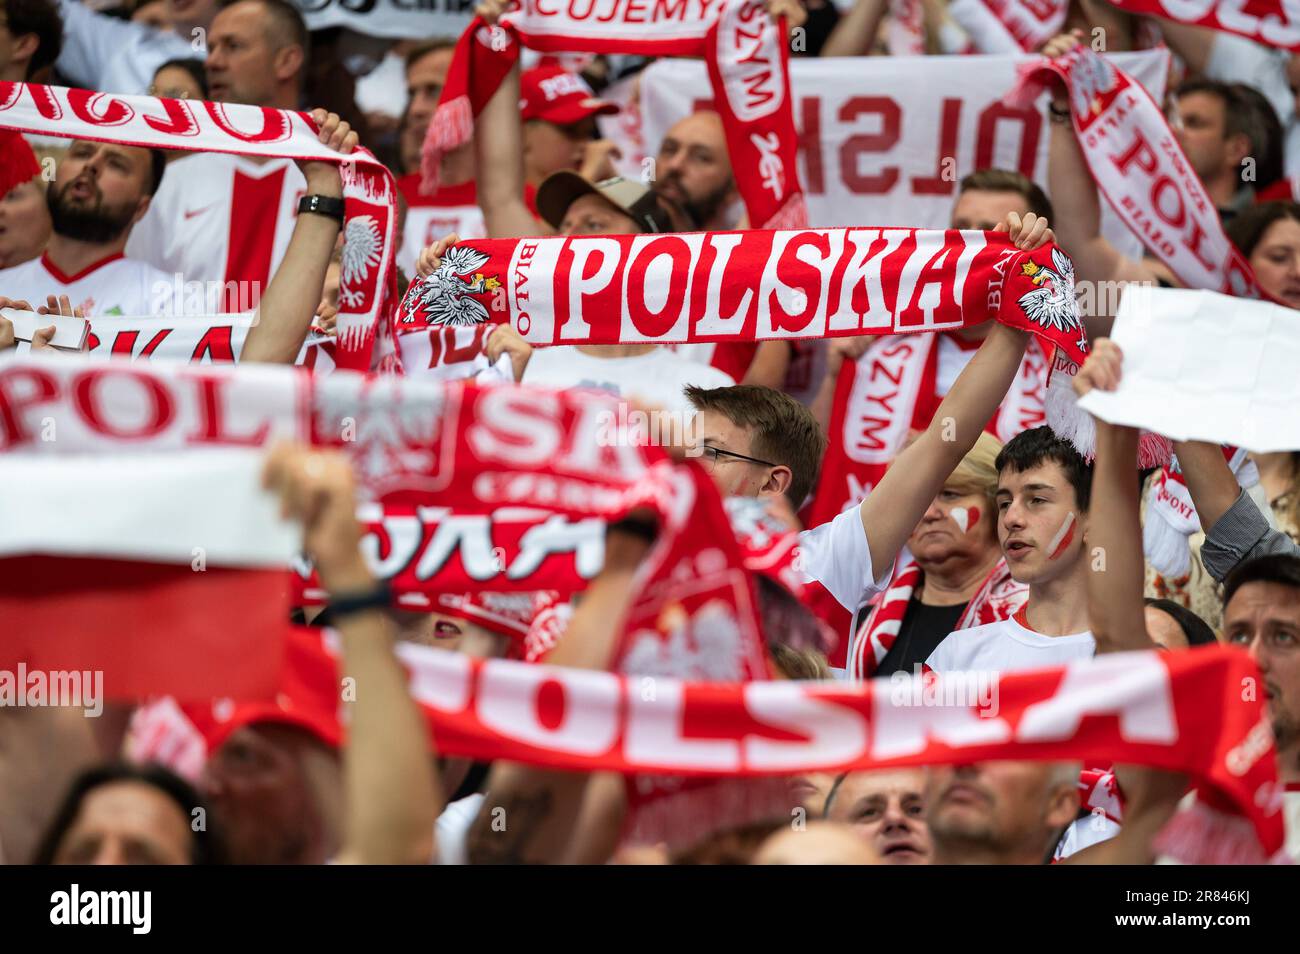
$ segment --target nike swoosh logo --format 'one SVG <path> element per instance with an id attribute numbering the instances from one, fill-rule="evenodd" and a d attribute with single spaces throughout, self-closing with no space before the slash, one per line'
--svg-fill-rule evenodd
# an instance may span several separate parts
<path id="1" fill-rule="evenodd" d="M 196 210 L 185 210 L 183 214 L 185 219 L 187 220 L 206 211 L 214 206 L 216 204 L 214 203 Z"/>

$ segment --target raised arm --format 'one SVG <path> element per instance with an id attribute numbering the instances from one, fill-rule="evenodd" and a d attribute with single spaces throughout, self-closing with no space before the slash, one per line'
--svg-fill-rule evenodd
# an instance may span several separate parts
<path id="1" fill-rule="evenodd" d="M 551 231 L 535 218 L 524 201 L 523 133 L 519 110 L 520 87 L 519 68 L 516 63 L 477 118 L 474 139 L 478 172 L 478 202 L 483 211 L 488 237 L 499 238 L 544 234 Z"/>
<path id="2" fill-rule="evenodd" d="M 896 458 L 874 490 L 863 501 L 859 509 L 875 573 L 891 565 L 949 475 L 975 443 L 1015 379 L 1029 339 L 1029 333 L 992 322 L 987 338 L 953 385 L 924 432 Z M 1013 212 L 1000 226 L 1020 249 L 1034 249 L 1053 238 L 1048 221 L 1028 212 L 1024 218 Z"/>
<path id="3" fill-rule="evenodd" d="M 289 364 L 294 362 L 311 327 L 340 228 L 337 220 L 322 214 L 300 213 L 297 218 L 286 253 L 259 302 L 254 321 L 240 354 L 240 361 Z M 306 194 L 341 199 L 343 195 L 340 171 L 335 162 L 299 162 L 306 181 Z M 351 153 L 357 143 L 357 134 L 335 114 L 318 109 L 311 114 L 318 125 L 320 141 L 343 154 Z"/>
<path id="4" fill-rule="evenodd" d="M 887 9 L 886 0 L 856 0 L 851 9 L 840 18 L 821 50 L 821 56 L 863 56 L 868 54 L 875 42 L 879 28 Z"/>
<path id="5" fill-rule="evenodd" d="M 1215 580 L 1222 583 L 1236 566 L 1256 557 L 1278 553 L 1300 555 L 1300 548 L 1287 534 L 1272 527 L 1258 507 L 1239 485 L 1218 445 L 1202 442 L 1176 442 L 1175 449 L 1186 484 L 1206 536 L 1200 555 L 1205 568 Z"/>
<path id="6" fill-rule="evenodd" d="M 1138 432 L 1135 428 L 1112 425 L 1096 419 L 1096 447 L 1088 521 L 1088 539 L 1093 554 L 1088 581 L 1088 612 L 1097 654 L 1154 648 L 1145 627 L 1143 592 L 1145 572 L 1136 475 Z M 1096 386 L 1111 391 L 1117 384 L 1121 354 L 1113 342 L 1103 338 L 1094 343 L 1093 351 L 1074 379 L 1074 389 L 1081 396 Z"/>
<path id="7" fill-rule="evenodd" d="M 356 688 L 343 755 L 345 810 L 343 845 L 338 860 L 345 863 L 378 864 L 428 864 L 435 854 L 434 828 L 442 802 L 424 721 L 410 694 L 407 677 L 394 651 L 395 630 L 383 606 L 372 605 L 336 615 L 334 625 L 342 642 L 342 670 Z M 265 472 L 266 486 L 280 495 L 285 514 L 302 520 L 305 548 L 335 602 L 376 594 L 376 582 L 361 555 L 352 472 L 349 462 L 340 454 L 282 445 L 269 454 Z"/>
<path id="8" fill-rule="evenodd" d="M 542 769 L 517 763 L 496 763 L 489 777 L 486 797 L 468 835 L 468 857 L 472 864 L 551 863 L 562 860 L 571 849 L 577 823 L 592 774 Z M 607 535 L 604 568 L 586 589 L 564 635 L 546 661 L 551 664 L 576 668 L 608 670 L 634 596 L 636 570 L 649 548 L 649 543 L 614 526 Z M 493 823 L 497 818 L 504 818 L 504 828 Z M 593 837 L 591 832 L 578 832 L 581 838 Z"/>
<path id="9" fill-rule="evenodd" d="M 925 431 L 895 459 L 875 489 L 861 502 L 860 513 L 871 555 L 872 568 L 889 567 L 955 467 L 975 443 L 1015 378 L 1029 340 L 1029 333 L 994 322 L 985 341 L 949 391 Z"/>
<path id="10" fill-rule="evenodd" d="M 1077 279 L 1082 282 L 1124 281 L 1129 282 L 1155 282 L 1159 278 L 1168 278 L 1167 274 L 1144 260 L 1131 259 L 1121 254 L 1101 233 L 1101 212 L 1098 191 L 1069 118 L 1070 106 L 1065 86 L 1059 82 L 1053 87 L 1049 117 L 1050 134 L 1049 142 L 1048 190 L 1052 198 L 1054 216 L 1053 225 L 1059 244 L 1073 258 Z M 1077 31 L 1072 34 L 1061 34 L 1048 43 L 1043 50 L 1045 57 L 1056 58 L 1079 44 L 1081 35 Z"/>

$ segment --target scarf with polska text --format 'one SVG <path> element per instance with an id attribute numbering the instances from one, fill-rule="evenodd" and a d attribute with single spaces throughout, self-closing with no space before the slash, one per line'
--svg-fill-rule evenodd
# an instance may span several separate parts
<path id="1" fill-rule="evenodd" d="M 1136 764 L 1189 774 L 1203 792 L 1215 793 L 1219 817 L 1236 823 L 1239 857 L 1252 853 L 1257 864 L 1280 853 L 1285 823 L 1273 793 L 1278 790 L 1276 756 L 1262 699 L 1239 691 L 1244 679 L 1258 679 L 1258 670 L 1247 654 L 1233 647 L 1206 647 L 1191 653 L 1138 652 L 1106 655 L 1051 668 L 1002 674 L 997 684 L 997 711 L 980 707 L 970 674 L 941 674 L 848 684 L 782 681 L 705 683 L 656 678 L 651 693 L 643 679 L 612 673 L 501 661 L 478 661 L 421 646 L 398 647 L 411 676 L 412 694 L 424 710 L 439 755 L 523 762 L 556 770 L 733 779 L 1001 760 L 1041 760 Z M 318 631 L 298 630 L 291 637 L 292 654 L 338 654 Z M 337 709 L 337 679 L 326 666 L 321 693 Z"/>
<path id="2" fill-rule="evenodd" d="M 1181 23 L 1239 35 L 1260 44 L 1300 52 L 1300 20 L 1292 4 L 1278 0 L 1251 0 L 1248 4 L 1240 0 L 1201 0 L 1191 4 L 1175 0 L 1109 0 L 1113 5 L 1128 13 L 1143 16 L 1163 17 Z"/>
<path id="3" fill-rule="evenodd" d="M 706 61 L 723 125 L 736 184 L 753 225 L 768 228 L 797 228 L 807 225 L 807 214 L 796 165 L 797 139 L 790 97 L 784 23 L 772 23 L 763 0 L 690 0 L 647 7 L 613 1 L 589 3 L 582 14 L 560 1 L 546 8 L 539 0 L 524 0 L 491 27 L 477 16 L 459 40 L 438 107 L 427 131 L 422 160 L 425 192 L 436 190 L 442 154 L 469 142 L 475 120 L 519 58 L 521 45 L 544 52 L 576 51 L 661 56 L 702 56 Z"/>
<path id="4" fill-rule="evenodd" d="M 1262 297 L 1250 266 L 1225 234 L 1217 211 L 1156 103 L 1142 86 L 1084 44 L 1053 60 L 1042 59 L 1023 65 L 1019 81 L 1006 97 L 1007 104 L 1021 109 L 1030 106 L 1053 79 L 1063 80 L 1068 90 L 1073 127 L 1086 162 L 1098 189 L 1133 233 L 1185 286 L 1245 297 Z"/>
<path id="5" fill-rule="evenodd" d="M 319 143 L 315 123 L 307 113 L 243 105 L 122 95 L 36 84 L 0 82 L 0 128 L 41 136 L 91 140 L 145 148 L 216 152 L 258 157 L 326 161 L 340 164 L 346 206 L 340 280 L 336 365 L 351 369 L 369 369 L 376 358 L 376 338 L 386 334 L 390 323 L 384 319 L 395 303 L 396 187 L 390 171 L 363 147 L 344 157 Z"/>
<path id="6" fill-rule="evenodd" d="M 947 230 L 847 228 L 475 240 L 449 248 L 437 270 L 411 285 L 395 313 L 394 334 L 400 356 L 403 337 L 438 326 L 507 321 L 533 346 L 750 341 L 956 330 L 992 319 L 1035 334 L 1080 363 L 1089 349 L 1074 297 L 1072 262 L 1051 242 L 1032 251 L 1018 250 L 1003 233 Z"/>
<path id="7" fill-rule="evenodd" d="M 659 515 L 661 535 L 647 560 L 647 597 L 627 652 L 650 668 L 656 655 L 655 633 L 670 645 L 696 645 L 702 666 L 727 665 L 726 674 L 751 679 L 765 665 L 752 585 L 716 489 L 697 461 L 676 464 L 634 430 L 621 430 L 614 398 L 594 393 L 493 387 L 341 373 L 316 377 L 297 367 L 139 363 L 69 354 L 57 363 L 18 357 L 0 366 L 0 456 L 61 480 L 85 467 L 88 454 L 202 477 L 207 464 L 237 455 L 251 466 L 269 444 L 283 439 L 341 450 L 353 462 L 362 513 L 382 528 L 362 540 L 368 561 L 400 569 L 407 594 L 431 595 L 511 588 L 491 580 L 512 578 L 516 589 L 579 589 L 601 566 L 604 521 L 644 507 Z M 116 581 L 123 601 L 143 579 L 189 577 L 194 531 L 160 526 L 149 499 L 122 502 L 79 536 L 71 553 L 0 525 L 0 561 L 9 566 L 78 558 L 85 573 L 59 595 L 68 603 L 24 599 L 16 575 L 0 587 L 0 615 L 19 633 L 40 634 L 0 648 L 22 654 L 55 652 L 58 633 L 83 639 L 75 603 Z M 211 559 L 236 570 L 277 528 L 261 526 L 237 547 Z M 515 558 L 506 563 L 491 536 L 495 517 L 522 528 Z M 166 507 L 220 521 L 197 490 L 194 501 L 173 492 Z M 140 541 L 124 542 L 114 526 L 141 526 Z M 277 569 L 261 559 L 268 584 Z M 39 614 L 42 628 L 21 622 Z M 214 565 L 212 593 L 221 585 Z M 53 428 L 59 441 L 40 439 Z M 116 679 L 125 659 L 111 664 Z"/>

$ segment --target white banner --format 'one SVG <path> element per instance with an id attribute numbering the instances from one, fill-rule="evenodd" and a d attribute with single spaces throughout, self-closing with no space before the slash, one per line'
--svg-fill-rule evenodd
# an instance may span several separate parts
<path id="1" fill-rule="evenodd" d="M 1032 58 L 1025 56 L 930 56 L 817 59 L 791 59 L 790 68 L 795 123 L 800 132 L 800 172 L 812 227 L 890 225 L 946 229 L 960 179 L 976 169 L 995 167 L 1019 170 L 1046 189 L 1049 130 L 1043 107 L 1033 111 L 1009 109 L 1000 102 L 1015 81 L 1017 65 Z M 641 79 L 643 132 L 647 156 L 653 157 L 668 127 L 708 101 L 710 88 L 703 63 L 668 59 L 651 64 Z M 1168 64 L 1167 50 L 1115 54 L 1114 62 L 1149 90 L 1158 103 L 1163 98 Z M 1103 203 L 1103 232 L 1127 254 L 1140 254 L 1141 245 Z"/>
<path id="2" fill-rule="evenodd" d="M 470 23 L 477 0 L 291 0 L 303 15 L 309 29 L 313 31 L 333 27 L 343 27 L 368 36 L 392 39 L 457 39 Z"/>
<path id="3" fill-rule="evenodd" d="M 1290 308 L 1203 291 L 1129 287 L 1121 302 L 1111 336 L 1124 355 L 1121 385 L 1115 392 L 1090 391 L 1078 404 L 1105 421 L 1137 427 L 1175 439 L 1203 440 L 1261 451 L 1300 450 L 1300 374 L 1300 315 Z"/>

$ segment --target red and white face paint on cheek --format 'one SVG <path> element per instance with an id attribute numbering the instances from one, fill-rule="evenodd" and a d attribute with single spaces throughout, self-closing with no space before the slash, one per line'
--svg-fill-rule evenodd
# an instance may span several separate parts
<path id="1" fill-rule="evenodd" d="M 1073 539 L 1076 523 L 1075 514 L 1071 511 L 1048 545 L 1048 560 L 1054 560 L 1060 557 L 1070 545 Z"/>
<path id="2" fill-rule="evenodd" d="M 963 533 L 969 532 L 971 528 L 977 526 L 982 513 L 978 507 L 954 507 L 950 512 L 950 516 L 959 527 Z"/>

